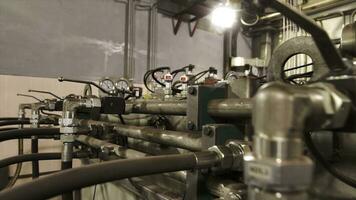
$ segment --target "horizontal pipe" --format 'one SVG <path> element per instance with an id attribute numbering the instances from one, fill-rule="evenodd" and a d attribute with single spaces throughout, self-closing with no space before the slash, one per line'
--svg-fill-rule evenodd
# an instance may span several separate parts
<path id="1" fill-rule="evenodd" d="M 158 151 L 158 143 L 157 145 L 152 143 L 148 144 L 147 143 L 149 142 L 140 141 L 142 142 L 132 141 L 134 139 L 130 138 L 129 138 L 128 142 L 129 148 L 133 148 L 134 149 L 123 148 L 122 146 L 97 139 L 93 137 L 84 135 L 77 135 L 75 139 L 77 141 L 81 143 L 96 149 L 111 148 L 115 152 L 118 157 L 128 159 L 145 157 L 148 155 L 158 155 L 171 154 L 176 153 L 174 154 L 179 154 L 178 150 L 175 152 L 170 151 L 168 152 L 164 150 L 163 151 L 161 147 Z M 185 183 L 186 175 L 186 174 L 183 170 L 179 172 L 174 172 L 165 174 L 165 175 Z M 139 149 L 135 148 L 139 147 Z M 154 152 L 154 154 L 151 153 Z"/>
<path id="2" fill-rule="evenodd" d="M 147 114 L 151 114 L 172 115 L 186 115 L 187 105 L 186 101 L 166 101 L 146 100 L 137 100 L 135 101 L 127 102 L 126 105 L 125 113 L 128 114 L 132 113 Z"/>
<path id="3" fill-rule="evenodd" d="M 25 194 L 27 200 L 47 199 L 67 192 L 97 184 L 133 177 L 143 176 L 168 172 L 206 168 L 212 167 L 220 161 L 216 153 L 212 152 L 200 152 L 198 153 L 193 153 L 177 155 L 154 156 L 137 159 L 118 160 L 99 163 L 67 170 L 53 174 L 13 188 L 11 189 L 0 192 L 0 199 L 22 200 Z"/>
<path id="4" fill-rule="evenodd" d="M 27 154 L 10 157 L 0 160 L 0 168 L 1 168 L 14 164 L 19 163 L 32 161 L 49 160 L 56 160 L 61 159 L 61 153 L 37 153 L 35 154 Z M 87 156 L 86 154 L 75 153 L 73 156 L 76 158 L 83 158 Z"/>
<path id="5" fill-rule="evenodd" d="M 101 126 L 112 126 L 117 133 L 121 135 L 129 137 L 143 140 L 147 141 L 166 145 L 193 151 L 197 151 L 202 149 L 201 134 L 190 132 L 184 132 L 172 131 L 157 129 L 149 127 L 141 126 L 136 126 L 124 125 L 117 123 L 103 122 L 99 121 L 87 120 L 80 120 L 80 124 L 84 126 L 98 125 Z"/>
<path id="6" fill-rule="evenodd" d="M 311 15 L 320 12 L 330 9 L 348 4 L 354 2 L 354 0 L 328 0 L 324 1 L 318 1 L 314 3 L 310 4 L 303 5 L 302 7 L 302 11 L 309 15 Z M 272 13 L 261 17 L 260 20 L 263 21 L 271 21 L 280 19 L 281 15 L 279 12 L 275 12 L 277 13 Z"/>
<path id="7" fill-rule="evenodd" d="M 232 99 L 219 99 L 211 100 L 208 105 L 208 111 L 209 115 L 216 117 L 226 117 L 230 118 L 241 117 L 250 117 L 252 112 L 252 103 L 251 99 L 240 99 L 234 98 Z"/>
<path id="8" fill-rule="evenodd" d="M 29 138 L 32 136 L 46 137 L 48 136 L 52 137 L 55 135 L 60 135 L 59 128 L 27 128 L 25 129 L 19 129 L 4 131 L 0 132 L 0 142 L 7 140 L 23 138 Z"/>
<path id="9" fill-rule="evenodd" d="M 15 125 L 30 124 L 30 120 L 29 119 L 23 120 L 15 119 L 17 120 L 6 120 L 0 121 L 0 127 L 2 126 Z"/>
<path id="10" fill-rule="evenodd" d="M 1 119 L 0 117 L 0 121 L 14 120 L 18 120 L 20 118 L 16 117 L 2 117 Z M 29 118 L 23 118 L 23 120 L 29 120 Z"/>

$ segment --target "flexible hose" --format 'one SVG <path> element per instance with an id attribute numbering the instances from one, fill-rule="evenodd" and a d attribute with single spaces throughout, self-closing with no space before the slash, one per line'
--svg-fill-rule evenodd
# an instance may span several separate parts
<path id="1" fill-rule="evenodd" d="M 4 118 L 0 118 L 0 121 L 14 120 L 18 120 L 20 118 L 16 117 L 2 117 Z M 29 120 L 29 118 L 23 118 L 23 120 Z"/>
<path id="2" fill-rule="evenodd" d="M 22 167 L 22 162 L 18 163 L 17 164 L 16 169 L 14 174 L 12 178 L 10 180 L 6 186 L 6 188 L 10 188 L 14 186 L 18 179 L 21 173 Z M 23 155 L 24 150 L 23 145 L 24 147 L 23 143 L 23 139 L 18 139 L 18 154 L 19 156 Z"/>
<path id="3" fill-rule="evenodd" d="M 5 120 L 1 121 L 0 119 L 0 127 L 3 126 L 16 125 L 20 125 L 31 124 L 29 119 L 24 119 L 18 120 L 19 119 L 15 120 Z M 40 124 L 52 124 L 55 122 L 41 121 L 40 120 Z"/>
<path id="4" fill-rule="evenodd" d="M 32 136 L 31 139 L 31 153 L 33 154 L 37 154 L 38 152 L 38 148 L 39 144 L 38 141 L 38 137 L 36 136 Z M 33 161 L 32 162 L 32 178 L 34 179 L 39 177 L 39 162 L 35 160 Z"/>
<path id="5" fill-rule="evenodd" d="M 356 180 L 342 174 L 328 162 L 318 150 L 313 142 L 311 137 L 311 133 L 306 132 L 304 135 L 304 137 L 305 143 L 308 148 L 317 161 L 331 174 L 344 183 L 354 188 L 356 188 Z"/>
<path id="6" fill-rule="evenodd" d="M 0 168 L 1 168 L 18 163 L 28 162 L 31 161 L 50 160 L 57 160 L 61 159 L 61 153 L 37 153 L 35 154 L 27 154 L 10 157 L 0 160 Z M 88 156 L 87 154 L 74 153 L 73 156 L 75 158 L 84 158 Z"/>
<path id="7" fill-rule="evenodd" d="M 16 125 L 26 124 L 30 124 L 30 120 L 29 119 L 25 120 L 27 119 L 23 120 L 18 120 L 18 119 L 16 120 L 6 120 L 0 121 L 0 126 Z"/>
<path id="8" fill-rule="evenodd" d="M 7 140 L 23 138 L 31 138 L 31 136 L 35 136 L 44 137 L 58 135 L 60 134 L 59 129 L 60 128 L 29 128 L 27 129 L 20 129 L 4 131 L 0 132 L 0 142 Z"/>
<path id="9" fill-rule="evenodd" d="M 1 135 L 1 131 L 15 130 L 19 129 L 17 128 L 0 128 L 0 133 Z"/>
<path id="10" fill-rule="evenodd" d="M 216 164 L 219 160 L 215 152 L 202 152 L 198 153 L 193 153 L 177 155 L 171 155 L 148 157 L 136 159 L 120 160 L 110 161 L 67 170 L 35 180 L 29 183 L 26 183 L 11 189 L 0 192 L 0 199 L 23 200 L 25 194 L 27 200 L 47 199 L 61 194 L 85 187 L 93 185 L 126 178 L 149 175 L 153 174 L 170 172 L 210 167 Z"/>
<path id="11" fill-rule="evenodd" d="M 72 168 L 72 161 L 67 162 L 63 162 L 62 160 L 61 165 L 61 170 L 67 170 Z M 68 192 L 64 193 L 62 195 L 62 200 L 73 200 L 73 191 Z"/>

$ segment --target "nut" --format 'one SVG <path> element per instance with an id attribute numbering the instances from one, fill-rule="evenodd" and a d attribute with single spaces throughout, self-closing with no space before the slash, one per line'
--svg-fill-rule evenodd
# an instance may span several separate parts
<path id="1" fill-rule="evenodd" d="M 208 150 L 217 153 L 218 156 L 220 160 L 220 164 L 218 165 L 216 169 L 218 170 L 222 170 L 231 169 L 233 165 L 233 155 L 231 151 L 228 147 L 224 146 L 213 146 L 208 149 Z"/>
<path id="2" fill-rule="evenodd" d="M 235 170 L 241 171 L 243 170 L 243 166 L 244 156 L 252 153 L 251 143 L 246 141 L 234 140 L 227 142 L 226 146 L 229 147 L 233 154 L 234 159 L 233 160 L 233 164 L 232 169 Z"/>
<path id="3" fill-rule="evenodd" d="M 304 188 L 310 185 L 312 180 L 313 168 L 313 162 L 307 157 L 303 157 L 296 159 L 283 161 L 279 160 L 277 163 L 275 159 L 259 159 L 245 160 L 245 182 L 251 184 L 264 188 L 272 187 L 295 188 Z"/>

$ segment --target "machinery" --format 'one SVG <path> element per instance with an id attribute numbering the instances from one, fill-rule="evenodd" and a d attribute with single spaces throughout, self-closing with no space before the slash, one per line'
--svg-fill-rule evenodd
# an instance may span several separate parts
<path id="1" fill-rule="evenodd" d="M 355 66 L 353 60 L 356 53 L 356 24 L 352 21 L 343 29 L 339 48 L 335 48 L 335 42 L 329 38 L 328 33 L 306 15 L 307 5 L 300 1 L 290 5 L 276 0 L 263 0 L 255 1 L 246 0 L 238 2 L 246 18 L 241 19 L 247 32 L 258 34 L 260 56 L 253 58 L 231 57 L 229 64 L 229 71 L 220 78 L 221 73 L 213 66 L 199 72 L 193 64 L 176 69 L 166 66 L 148 70 L 143 77 L 143 85 L 124 78 L 104 78 L 97 83 L 88 81 L 59 78 L 60 82 L 75 82 L 84 86 L 83 94 L 72 94 L 65 97 L 59 97 L 51 92 L 33 90 L 29 91 L 51 94 L 53 98 L 19 105 L 19 117 L 0 119 L 0 126 L 19 125 L 19 128 L 1 128 L 0 141 L 19 139 L 19 156 L 0 160 L 0 167 L 17 164 L 17 170 L 5 189 L 0 192 L 0 199 L 47 199 L 61 194 L 63 200 L 76 199 L 74 193 L 83 188 L 118 180 L 123 188 L 136 194 L 137 199 L 188 200 L 218 199 L 222 200 L 327 199 L 356 199 L 356 184 L 354 152 L 352 156 L 347 155 L 348 148 L 356 143 L 350 139 L 356 131 L 355 121 L 356 87 Z M 62 161 L 62 170 L 40 178 L 38 161 L 58 159 Z M 63 144 L 62 153 L 38 153 L 38 140 L 52 138 Z M 12 188 L 21 171 L 21 162 L 32 161 L 33 181 Z M 86 159 L 95 162 L 72 169 L 72 159 Z M 31 154 L 23 154 L 23 142 L 26 138 L 31 140 Z M 281 42 L 272 52 L 273 42 L 278 39 L 276 31 L 280 37 Z M 178 8 L 186 10 L 178 6 L 175 10 L 165 10 L 173 17 Z M 161 6 L 167 6 L 174 1 L 159 1 Z M 355 12 L 346 11 L 353 20 Z M 272 15 L 267 13 L 272 9 L 279 13 Z M 94 88 L 99 91 L 98 95 L 93 95 Z M 248 22 L 257 16 L 256 23 Z M 27 111 L 31 114 L 29 119 L 25 115 Z M 292 38 L 289 33 L 296 33 Z M 193 5 L 199 7 L 197 1 Z M 283 22 L 277 19 L 283 17 Z"/>

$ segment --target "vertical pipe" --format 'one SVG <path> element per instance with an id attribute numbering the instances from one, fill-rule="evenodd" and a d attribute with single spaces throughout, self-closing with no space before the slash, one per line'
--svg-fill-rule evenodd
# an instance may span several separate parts
<path id="1" fill-rule="evenodd" d="M 36 136 L 32 136 L 31 139 L 31 153 L 33 154 L 38 153 L 38 137 Z M 34 179 L 39 177 L 39 162 L 37 161 L 32 161 L 32 178 Z"/>
<path id="2" fill-rule="evenodd" d="M 225 76 L 230 69 L 230 65 L 231 47 L 231 32 L 230 30 L 226 30 L 224 33 L 223 40 L 223 77 L 225 77 Z"/>
<path id="3" fill-rule="evenodd" d="M 63 145 L 62 153 L 61 170 L 71 169 L 72 168 L 73 152 L 73 142 L 64 142 Z M 73 200 L 73 192 L 70 192 L 62 194 L 62 200 Z"/>
<path id="4" fill-rule="evenodd" d="M 156 65 L 156 57 L 157 37 L 157 7 L 155 6 L 155 2 L 156 2 L 155 0 L 149 11 L 148 31 L 148 35 L 147 58 L 147 70 L 154 69 Z"/>
<path id="5" fill-rule="evenodd" d="M 231 57 L 237 57 L 237 52 L 238 54 L 237 49 L 238 49 L 237 44 L 238 41 L 239 29 L 237 25 L 235 25 L 234 27 L 233 25 L 231 36 Z"/>
<path id="6" fill-rule="evenodd" d="M 124 77 L 128 79 L 132 79 L 134 76 L 135 61 L 134 57 L 135 39 L 135 0 L 128 0 L 128 3 L 126 4 L 125 23 L 125 38 L 124 59 Z"/>
<path id="7" fill-rule="evenodd" d="M 31 120 L 32 120 L 31 128 L 39 128 L 39 123 L 38 125 L 39 117 L 39 111 L 38 109 L 32 108 L 31 114 L 32 114 Z M 36 136 L 32 136 L 31 139 L 31 154 L 38 153 L 38 137 Z M 35 179 L 39 177 L 39 162 L 37 161 L 32 161 L 32 178 Z"/>

